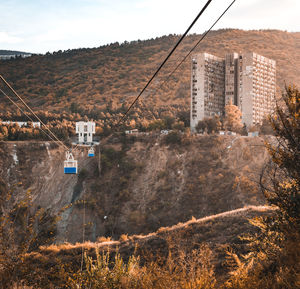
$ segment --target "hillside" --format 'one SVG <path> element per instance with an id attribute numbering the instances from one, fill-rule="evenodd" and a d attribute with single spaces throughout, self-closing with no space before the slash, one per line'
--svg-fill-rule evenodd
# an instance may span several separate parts
<path id="1" fill-rule="evenodd" d="M 36 110 L 61 113 L 73 114 L 76 119 L 80 118 L 77 112 L 95 119 L 101 120 L 100 126 L 114 121 L 128 107 L 128 103 L 136 96 L 179 38 L 176 34 L 154 39 L 112 44 L 101 47 L 62 51 L 58 51 L 52 54 L 38 55 L 25 59 L 14 59 L 1 63 L 0 72 L 27 101 Z M 253 51 L 277 61 L 277 79 L 278 89 L 282 89 L 284 82 L 289 83 L 300 84 L 300 32 L 292 33 L 274 30 L 249 31 L 226 29 L 211 32 L 195 52 L 207 52 L 220 56 L 233 51 Z M 144 95 L 144 101 L 145 105 L 135 109 L 131 117 L 139 122 L 145 122 L 153 117 L 152 110 L 158 118 L 165 114 L 170 114 L 178 117 L 179 113 L 185 112 L 188 116 L 189 106 L 190 64 L 188 60 L 162 88 L 158 89 L 170 71 L 198 40 L 200 35 L 193 34 L 187 37 Z M 1 96 L 0 110 L 6 111 L 10 104 L 5 98 Z"/>
<path id="2" fill-rule="evenodd" d="M 193 136 L 183 135 L 180 143 L 166 143 L 166 137 L 152 134 L 146 136 L 131 137 L 115 136 L 101 141 L 101 172 L 99 172 L 99 151 L 97 150 L 95 158 L 87 158 L 87 150 L 81 149 L 74 152 L 79 162 L 79 175 L 63 175 L 64 151 L 55 144 L 48 142 L 0 142 L 0 177 L 12 192 L 15 198 L 20 199 L 30 190 L 35 205 L 45 208 L 52 214 L 57 214 L 64 206 L 70 206 L 63 213 L 59 223 L 57 241 L 77 242 L 82 240 L 83 213 L 85 217 L 85 230 L 86 240 L 96 241 L 99 236 L 108 236 L 116 238 L 123 234 L 147 234 L 162 227 L 171 226 L 180 222 L 185 222 L 193 217 L 200 218 L 236 209 L 250 205 L 264 205 L 264 199 L 259 189 L 258 180 L 262 167 L 269 158 L 264 146 L 264 138 L 220 136 Z"/>
<path id="3" fill-rule="evenodd" d="M 95 243 L 89 242 L 73 244 L 67 243 L 59 245 L 53 245 L 41 247 L 38 251 L 27 255 L 25 261 L 27 272 L 34 271 L 40 272 L 41 283 L 50 280 L 54 283 L 62 277 L 58 274 L 53 279 L 53 272 L 59 272 L 61 269 L 61 264 L 71 267 L 73 271 L 79 270 L 82 256 L 82 248 L 87 255 L 95 257 L 95 251 L 105 252 L 109 251 L 112 261 L 117 251 L 127 261 L 131 255 L 141 256 L 143 262 L 158 259 L 161 261 L 167 259 L 169 252 L 175 255 L 179 253 L 195 257 L 192 250 L 202 250 L 205 243 L 212 251 L 211 259 L 218 280 L 222 282 L 228 270 L 226 263 L 226 252 L 229 246 L 237 252 L 242 253 L 247 252 L 247 242 L 241 241 L 239 237 L 244 234 L 254 233 L 257 229 L 249 223 L 249 219 L 259 216 L 265 216 L 274 214 L 274 209 L 267 206 L 251 206 L 200 219 L 193 219 L 184 223 L 180 223 L 171 227 L 161 228 L 157 231 L 146 235 L 124 235 L 118 240 L 103 240 Z"/>

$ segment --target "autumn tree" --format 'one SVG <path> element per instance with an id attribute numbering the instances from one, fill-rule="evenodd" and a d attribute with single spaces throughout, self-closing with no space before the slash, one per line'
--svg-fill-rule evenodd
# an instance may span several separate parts
<path id="1" fill-rule="evenodd" d="M 226 288 L 244 289 L 249 288 L 283 288 L 287 289 L 299 288 L 300 280 L 300 160 L 300 91 L 294 87 L 286 87 L 281 101 L 277 103 L 274 114 L 269 119 L 277 140 L 267 144 L 267 148 L 271 158 L 271 162 L 264 168 L 260 179 L 262 190 L 269 205 L 274 206 L 274 212 L 267 216 L 254 218 L 250 222 L 258 228 L 258 232 L 250 235 L 244 235 L 242 239 L 249 242 L 250 253 L 240 259 L 236 254 L 229 253 L 233 261 L 235 258 L 235 268 L 226 284 Z"/>
<path id="2" fill-rule="evenodd" d="M 223 120 L 224 128 L 227 130 L 231 131 L 240 132 L 242 125 L 241 118 L 242 114 L 238 107 L 235 104 L 234 106 L 230 100 L 230 103 L 225 106 L 225 116 Z"/>
<path id="3" fill-rule="evenodd" d="M 26 192 L 26 195 L 23 199 L 15 200 L 14 196 L 10 193 L 4 181 L 0 179 L 0 288 L 16 288 L 13 286 L 21 284 L 26 276 L 30 273 L 24 265 L 24 259 L 27 253 L 31 252 L 38 249 L 40 245 L 44 245 L 52 243 L 56 234 L 56 226 L 57 218 L 52 216 L 48 211 L 42 208 L 33 208 L 32 198 L 29 191 Z"/>
<path id="4" fill-rule="evenodd" d="M 176 121 L 178 122 L 174 122 L 173 126 L 172 124 L 172 129 L 180 131 L 184 131 L 185 129 L 185 127 L 184 122 L 180 121 Z"/>
<path id="5" fill-rule="evenodd" d="M 267 144 L 267 148 L 273 161 L 266 171 L 266 176 L 262 175 L 261 179 L 263 191 L 269 203 L 279 208 L 280 221 L 282 225 L 284 224 L 300 233 L 300 149 L 300 92 L 297 88 L 289 86 L 286 90 L 282 97 L 283 107 L 277 103 L 274 115 L 270 117 L 270 122 L 277 140 L 276 144 Z"/>
<path id="6" fill-rule="evenodd" d="M 148 129 L 149 131 L 158 130 L 166 129 L 166 124 L 164 120 L 158 119 L 154 121 L 149 124 Z"/>

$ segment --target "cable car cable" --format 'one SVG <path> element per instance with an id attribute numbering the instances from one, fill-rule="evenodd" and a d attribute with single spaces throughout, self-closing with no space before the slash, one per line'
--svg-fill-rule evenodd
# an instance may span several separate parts
<path id="1" fill-rule="evenodd" d="M 77 174 L 77 160 L 74 160 L 74 158 L 72 154 L 66 146 L 60 141 L 59 140 L 58 145 L 59 145 L 63 144 L 63 148 L 67 148 L 67 158 L 65 162 L 64 163 L 64 173 L 73 174 Z M 18 110 L 19 108 L 22 113 L 24 113 L 33 123 L 33 119 L 9 96 L 0 88 L 0 92 L 2 92 L 13 104 L 17 106 Z M 43 132 L 52 140 L 56 143 L 58 142 L 54 139 L 48 134 L 40 127 L 38 128 Z M 48 127 L 44 124 L 45 127 L 55 136 Z M 34 114 L 37 118 L 37 119 L 41 120 L 35 115 L 37 114 Z M 28 105 L 25 107 L 29 107 Z M 22 101 L 23 103 L 25 102 L 23 101 Z M 57 136 L 56 139 L 58 139 Z"/>
<path id="2" fill-rule="evenodd" d="M 231 2 L 231 3 L 218 18 L 212 25 L 202 36 L 199 40 L 193 47 L 189 52 L 183 59 L 175 68 L 167 77 L 167 79 L 154 91 L 156 92 L 162 88 L 170 78 L 177 70 L 181 65 L 188 57 L 197 47 L 207 35 L 213 28 L 218 22 L 225 14 L 231 7 L 236 1 L 237 0 L 235 0 Z M 148 110 L 145 104 L 143 102 L 144 107 Z M 153 112 L 151 110 L 151 112 L 155 118 L 156 118 Z"/>
<path id="3" fill-rule="evenodd" d="M 181 65 L 188 57 L 197 47 L 207 35 L 213 28 L 218 22 L 225 14 L 231 7 L 236 1 L 237 0 L 233 0 L 231 3 L 218 18 L 212 25 L 201 37 L 198 41 L 188 53 L 174 69 L 167 77 L 165 81 L 154 91 L 154 93 L 160 90 L 167 82 L 170 78 L 177 70 Z M 152 114 L 154 115 L 153 112 Z"/>
<path id="4" fill-rule="evenodd" d="M 9 96 L 0 88 L 0 92 L 10 100 L 27 118 L 32 122 L 34 122 L 34 121 L 19 105 Z M 56 142 L 56 140 L 55 140 L 45 131 L 40 127 L 39 128 L 40 130 L 53 141 Z"/>
<path id="5" fill-rule="evenodd" d="M 19 98 L 24 105 L 40 122 L 56 140 L 57 141 L 66 149 L 68 150 L 67 146 L 61 141 L 58 138 L 46 125 L 34 112 L 29 106 L 18 94 L 12 87 L 3 77 L 1 74 L 0 77 L 7 87 Z"/>
<path id="6" fill-rule="evenodd" d="M 18 94 L 11 86 L 3 77 L 4 76 L 0 75 L 0 79 L 2 79 L 2 80 L 9 89 L 19 98 L 24 105 L 38 120 L 57 141 L 67 150 L 69 150 L 69 148 L 60 140 L 58 138 L 46 125 L 34 112 L 27 104 Z"/>
<path id="7" fill-rule="evenodd" d="M 139 94 L 131 104 L 127 110 L 118 122 L 117 125 L 118 127 L 123 120 L 124 120 L 128 113 L 138 100 L 143 93 L 147 88 L 155 77 L 165 64 L 171 56 L 182 41 L 203 13 L 207 8 L 211 2 L 213 0 L 208 0 L 207 2 L 193 21 L 185 32 L 181 37 L 173 48 L 169 53 L 165 59 L 161 64 L 154 74 L 152 76 L 144 87 Z"/>
<path id="8" fill-rule="evenodd" d="M 180 66 L 188 57 L 197 47 L 201 42 L 207 35 L 218 22 L 225 14 L 236 1 L 237 0 L 233 0 L 231 3 L 218 18 L 213 24 L 202 36 L 199 40 L 193 47 L 189 52 L 183 59 L 175 68 L 168 76 L 167 78 L 160 86 L 156 91 L 161 89 L 164 85 L 177 70 Z"/>

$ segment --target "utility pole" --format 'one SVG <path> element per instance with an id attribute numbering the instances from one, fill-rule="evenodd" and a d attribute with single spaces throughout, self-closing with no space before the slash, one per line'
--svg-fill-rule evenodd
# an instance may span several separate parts
<path id="1" fill-rule="evenodd" d="M 100 145 L 100 141 L 99 143 L 99 147 L 98 145 L 99 150 L 98 157 L 98 175 L 100 178 L 101 172 L 101 154 Z"/>

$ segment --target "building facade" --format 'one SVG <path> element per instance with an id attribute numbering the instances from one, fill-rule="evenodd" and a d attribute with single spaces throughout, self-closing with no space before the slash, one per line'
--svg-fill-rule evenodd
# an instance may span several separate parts
<path id="1" fill-rule="evenodd" d="M 224 95 L 225 91 L 224 66 L 224 60 L 220 58 L 207 53 L 203 53 L 194 56 L 192 60 L 192 68 L 191 91 L 191 127 L 193 131 L 200 120 L 216 115 L 221 115 L 224 109 Z"/>
<path id="2" fill-rule="evenodd" d="M 7 54 L 3 55 L 5 54 L 0 55 L 0 60 L 6 60 L 13 59 L 18 57 L 25 58 L 33 56 L 29 53 L 20 53 L 18 54 Z"/>
<path id="3" fill-rule="evenodd" d="M 238 80 L 239 71 L 238 62 L 239 56 L 236 52 L 231 54 L 226 54 L 225 57 L 225 104 L 231 103 L 237 105 L 237 107 L 239 102 L 238 95 L 238 84 L 239 78 Z"/>
<path id="4" fill-rule="evenodd" d="M 25 122 L 21 121 L 0 121 L 0 126 L 1 124 L 5 125 L 9 125 L 12 124 L 10 125 L 18 124 L 20 128 L 21 127 L 25 127 L 24 126 L 26 127 L 31 124 L 33 128 L 40 128 L 41 126 L 40 122 L 31 122 L 23 121 Z"/>
<path id="5" fill-rule="evenodd" d="M 95 134 L 95 123 L 93 122 L 87 122 L 79 121 L 81 122 L 76 122 L 76 134 L 78 134 L 78 144 L 88 144 L 93 143 L 93 134 Z"/>
<path id="6" fill-rule="evenodd" d="M 240 56 L 240 63 L 239 65 L 242 71 L 239 76 L 239 97 L 241 102 L 239 106 L 242 113 L 242 122 L 248 126 L 254 124 L 261 124 L 266 115 L 270 114 L 274 108 L 275 103 L 276 83 L 276 62 L 258 54 L 251 52 L 252 53 L 247 53 Z"/>
<path id="7" fill-rule="evenodd" d="M 226 104 L 231 103 L 239 107 L 242 114 L 242 122 L 249 126 L 262 123 L 265 116 L 273 111 L 276 87 L 276 62 L 263 56 L 250 52 L 251 53 L 240 54 L 236 53 L 226 54 L 224 59 L 205 53 L 198 54 L 193 56 L 192 61 L 191 94 L 191 130 L 193 133 L 199 121 L 215 115 L 223 115 Z"/>

